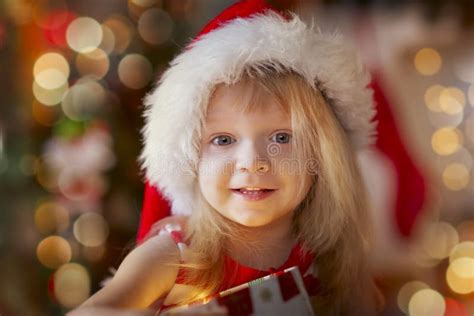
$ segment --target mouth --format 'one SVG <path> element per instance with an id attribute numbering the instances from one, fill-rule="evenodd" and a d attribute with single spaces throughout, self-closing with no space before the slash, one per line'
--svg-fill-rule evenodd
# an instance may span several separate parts
<path id="1" fill-rule="evenodd" d="M 276 189 L 254 188 L 241 188 L 237 189 L 231 189 L 232 192 L 237 195 L 249 201 L 257 201 L 262 200 L 268 197 L 276 191 L 278 190 Z"/>

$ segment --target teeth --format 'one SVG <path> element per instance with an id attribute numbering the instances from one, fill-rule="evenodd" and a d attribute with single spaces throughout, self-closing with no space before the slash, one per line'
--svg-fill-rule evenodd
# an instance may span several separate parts
<path id="1" fill-rule="evenodd" d="M 259 194 L 262 190 L 241 190 L 242 193 L 246 195 L 255 195 Z"/>
<path id="2" fill-rule="evenodd" d="M 240 189 L 240 192 L 246 195 L 257 195 L 265 191 L 265 189 L 257 188 L 244 188 Z"/>

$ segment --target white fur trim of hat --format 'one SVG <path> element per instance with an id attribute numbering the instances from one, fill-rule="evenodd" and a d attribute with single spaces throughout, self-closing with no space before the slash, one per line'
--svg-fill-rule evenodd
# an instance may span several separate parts
<path id="1" fill-rule="evenodd" d="M 144 146 L 140 158 L 145 175 L 150 183 L 157 186 L 165 196 L 171 201 L 173 214 L 191 214 L 196 188 L 196 164 L 199 155 L 194 133 L 200 134 L 200 123 L 214 86 L 219 83 L 233 84 L 238 80 L 246 66 L 273 61 L 301 75 L 309 85 L 322 91 L 347 134 L 355 149 L 360 149 L 372 144 L 375 138 L 376 124 L 373 120 L 375 113 L 372 91 L 368 86 L 370 82 L 370 75 L 352 47 L 348 46 L 342 36 L 337 34 L 324 34 L 313 25 L 309 26 L 292 13 L 289 20 L 270 10 L 244 18 L 236 18 L 201 36 L 172 61 L 155 88 L 145 99 L 145 125 L 142 131 Z"/>

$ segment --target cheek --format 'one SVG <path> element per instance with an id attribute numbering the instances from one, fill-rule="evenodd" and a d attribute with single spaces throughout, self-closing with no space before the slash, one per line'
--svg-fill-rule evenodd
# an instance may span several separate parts
<path id="1" fill-rule="evenodd" d="M 229 186 L 230 175 L 232 171 L 231 166 L 226 158 L 218 157 L 213 157 L 212 159 L 209 157 L 204 157 L 200 162 L 198 172 L 198 180 L 200 189 L 204 196 L 211 204 L 216 203 L 221 203 L 225 197 L 226 191 Z"/>
<path id="2" fill-rule="evenodd" d="M 210 178 L 220 178 L 231 175 L 233 171 L 233 166 L 232 161 L 233 161 L 229 155 L 225 155 L 221 153 L 215 153 L 209 150 L 204 152 L 200 158 L 199 167 L 199 172 L 203 177 Z"/>

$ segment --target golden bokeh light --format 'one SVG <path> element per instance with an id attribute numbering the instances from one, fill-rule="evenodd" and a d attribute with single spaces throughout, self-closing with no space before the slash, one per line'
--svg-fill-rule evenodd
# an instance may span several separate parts
<path id="1" fill-rule="evenodd" d="M 118 68 L 118 73 L 120 80 L 123 84 L 129 88 L 134 89 L 139 89 L 143 88 L 148 84 L 152 77 L 153 72 L 151 63 L 144 56 L 137 54 L 129 54 L 124 57 L 120 62 Z"/>
<path id="2" fill-rule="evenodd" d="M 56 89 L 45 89 L 39 85 L 36 81 L 33 81 L 33 85 L 32 90 L 33 90 L 33 94 L 37 101 L 38 101 L 44 105 L 52 106 L 61 103 L 61 102 L 69 87 L 67 82 L 62 86 Z"/>
<path id="3" fill-rule="evenodd" d="M 113 52 L 115 45 L 115 36 L 111 29 L 107 26 L 103 24 L 101 27 L 102 27 L 103 37 L 99 47 L 101 49 L 107 54 L 109 54 Z"/>
<path id="4" fill-rule="evenodd" d="M 446 305 L 443 296 L 436 291 L 432 289 L 421 289 L 414 294 L 409 301 L 408 312 L 410 316 L 444 316 Z"/>
<path id="5" fill-rule="evenodd" d="M 107 54 L 101 49 L 96 49 L 90 52 L 78 54 L 76 58 L 76 66 L 78 70 L 81 75 L 88 75 L 96 79 L 100 79 L 104 77 L 107 73 L 109 69 L 110 62 Z"/>
<path id="6" fill-rule="evenodd" d="M 40 262 L 46 267 L 53 269 L 55 269 L 71 260 L 71 249 L 69 243 L 63 238 L 59 236 L 49 236 L 41 241 L 38 245 L 36 251 L 37 257 Z"/>
<path id="7" fill-rule="evenodd" d="M 33 72 L 34 78 L 36 83 L 42 88 L 48 90 L 54 90 L 66 85 L 70 74 L 69 64 L 65 58 L 60 54 L 53 52 L 42 54 L 37 60 L 34 65 Z"/>
<path id="8" fill-rule="evenodd" d="M 425 91 L 424 98 L 425 104 L 431 111 L 436 112 L 442 112 L 441 106 L 440 103 L 440 97 L 442 92 L 446 89 L 443 85 L 436 84 L 431 86 Z"/>
<path id="9" fill-rule="evenodd" d="M 421 242 L 423 250 L 428 256 L 434 259 L 442 259 L 447 258 L 450 254 L 453 248 L 457 245 L 459 241 L 459 237 L 457 232 L 455 228 L 450 224 L 446 222 L 439 222 L 427 225 L 423 233 Z"/>
<path id="10" fill-rule="evenodd" d="M 452 163 L 447 166 L 442 173 L 442 177 L 444 185 L 449 189 L 453 191 L 458 191 L 463 189 L 469 184 L 470 180 L 470 174 L 468 169 L 465 165 L 458 163 Z"/>
<path id="11" fill-rule="evenodd" d="M 89 247 L 97 247 L 101 245 L 105 242 L 107 238 L 109 233 L 109 229 L 108 224 L 104 218 L 100 214 L 96 213 L 89 212 L 82 215 L 75 221 L 73 230 L 75 238 L 83 245 Z"/>
<path id="12" fill-rule="evenodd" d="M 446 128 L 441 128 L 434 132 L 431 142 L 433 150 L 439 155 L 445 156 L 450 155 L 454 153 L 459 149 L 463 142 L 462 135 L 460 131 L 455 128 L 444 127 Z"/>
<path id="13" fill-rule="evenodd" d="M 450 255 L 449 259 L 450 263 L 457 259 L 465 257 L 469 258 L 474 259 L 474 241 L 465 241 L 460 243 L 453 248 Z"/>
<path id="14" fill-rule="evenodd" d="M 417 292 L 423 289 L 428 289 L 429 287 L 426 283 L 419 281 L 410 281 L 412 282 L 408 282 L 401 287 L 397 295 L 397 304 L 400 309 L 401 310 L 406 314 L 408 314 L 408 307 L 411 297 Z"/>
<path id="15" fill-rule="evenodd" d="M 103 34 L 101 25 L 95 20 L 89 17 L 79 17 L 72 21 L 69 25 L 66 32 L 66 39 L 68 44 L 71 49 L 77 52 L 81 53 L 85 53 L 90 52 L 97 48 L 100 44 L 102 40 Z"/>
<path id="16" fill-rule="evenodd" d="M 466 103 L 466 98 L 463 91 L 461 89 L 454 87 L 450 87 L 442 90 L 441 95 L 440 93 L 439 100 L 440 108 L 446 113 L 452 115 L 462 112 Z"/>
<path id="17" fill-rule="evenodd" d="M 34 221 L 35 219 L 35 224 L 39 232 L 46 234 L 61 232 L 65 231 L 68 227 L 70 222 L 69 212 L 67 211 L 65 207 L 60 204 L 55 202 L 49 201 L 50 202 L 45 202 L 39 205 L 35 212 Z"/>
<path id="18" fill-rule="evenodd" d="M 473 283 L 474 281 L 474 258 L 466 257 L 461 257 L 456 259 L 450 263 L 451 268 L 456 275 L 462 278 L 471 279 L 473 279 Z M 474 288 L 473 286 L 473 290 L 474 292 Z"/>
<path id="19" fill-rule="evenodd" d="M 79 264 L 75 263 L 70 263 L 62 266 L 54 273 L 54 290 L 55 296 L 61 305 L 68 308 L 73 308 L 81 304 L 89 297 L 91 290 L 91 283 L 89 274 L 85 268 Z"/>
<path id="20" fill-rule="evenodd" d="M 468 294 L 474 291 L 474 259 L 466 257 L 458 258 L 451 262 L 446 272 L 446 279 L 447 283 L 451 290 L 459 294 Z"/>
<path id="21" fill-rule="evenodd" d="M 440 70 L 442 63 L 442 59 L 439 53 L 435 50 L 431 48 L 423 48 L 418 51 L 415 56 L 414 63 L 416 70 L 421 74 L 427 76 L 436 74 Z"/>
<path id="22" fill-rule="evenodd" d="M 138 21 L 138 31 L 143 40 L 153 45 L 157 45 L 161 44 L 165 42 L 171 37 L 173 30 L 174 26 L 174 22 L 167 12 L 157 8 L 153 8 L 146 11 L 142 13 Z"/>
<path id="23" fill-rule="evenodd" d="M 130 43 L 133 35 L 133 28 L 132 24 L 128 19 L 123 16 L 119 15 L 113 15 L 106 20 L 103 24 L 111 30 L 114 36 L 114 52 L 118 53 L 122 53 L 126 50 Z"/>

